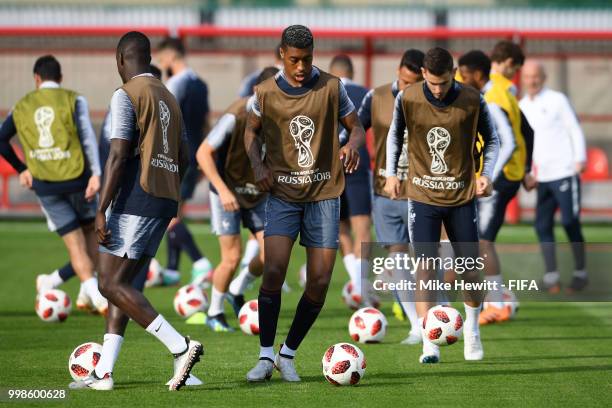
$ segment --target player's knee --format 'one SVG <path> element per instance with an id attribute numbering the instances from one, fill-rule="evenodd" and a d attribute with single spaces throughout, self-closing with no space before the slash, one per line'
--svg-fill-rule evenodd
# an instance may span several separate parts
<path id="1" fill-rule="evenodd" d="M 233 271 L 238 267 L 240 260 L 240 253 L 236 250 L 235 253 L 233 252 L 224 256 L 221 262 L 222 262 L 223 266 L 224 267 L 232 271 Z"/>
<path id="2" fill-rule="evenodd" d="M 331 276 L 323 275 L 311 277 L 309 277 L 306 283 L 306 289 L 309 294 L 323 294 L 323 298 L 324 298 L 330 283 Z"/>

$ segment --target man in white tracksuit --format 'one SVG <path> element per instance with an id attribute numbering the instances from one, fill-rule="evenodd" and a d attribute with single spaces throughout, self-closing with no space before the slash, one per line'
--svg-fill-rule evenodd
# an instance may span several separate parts
<path id="1" fill-rule="evenodd" d="M 575 262 L 575 267 L 572 280 L 567 289 L 568 294 L 581 290 L 589 283 L 585 266 L 585 251 L 580 219 L 580 181 L 579 174 L 584 170 L 586 161 L 586 152 L 584 135 L 568 99 L 564 94 L 544 87 L 546 76 L 542 65 L 534 61 L 528 61 L 522 68 L 522 84 L 526 95 L 520 100 L 520 106 L 534 130 L 534 142 L 533 159 L 537 184 L 537 202 L 535 227 L 542 248 L 546 269 L 544 284 L 551 294 L 560 292 L 560 277 L 556 262 L 553 227 L 555 210 L 560 209 L 562 224 L 572 245 Z"/>

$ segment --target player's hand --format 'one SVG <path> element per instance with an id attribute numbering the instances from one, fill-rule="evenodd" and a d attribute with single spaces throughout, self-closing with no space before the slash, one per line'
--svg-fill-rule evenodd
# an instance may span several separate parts
<path id="1" fill-rule="evenodd" d="M 533 175 L 527 173 L 523 179 L 522 183 L 525 190 L 530 191 L 534 189 L 537 185 L 537 181 Z"/>
<path id="2" fill-rule="evenodd" d="M 585 162 L 576 162 L 575 165 L 575 170 L 577 174 L 581 174 L 585 170 L 586 166 Z"/>
<path id="3" fill-rule="evenodd" d="M 103 246 L 107 245 L 111 236 L 111 232 L 107 229 L 106 222 L 106 215 L 102 212 L 98 211 L 96 214 L 95 223 L 95 231 L 98 239 L 98 243 Z"/>
<path id="4" fill-rule="evenodd" d="M 29 170 L 26 169 L 20 173 L 19 174 L 19 182 L 21 186 L 30 189 L 32 188 L 33 179 L 31 174 Z"/>
<path id="5" fill-rule="evenodd" d="M 228 189 L 223 191 L 219 191 L 219 197 L 222 205 L 225 211 L 230 212 L 234 212 L 239 210 L 240 208 L 239 204 L 234 194 Z"/>
<path id="6" fill-rule="evenodd" d="M 270 191 L 273 183 L 273 177 L 271 172 L 268 167 L 263 163 L 261 166 L 254 168 L 255 181 L 258 188 L 261 192 L 265 192 Z"/>
<path id="7" fill-rule="evenodd" d="M 340 149 L 340 160 L 343 161 L 344 167 L 345 172 L 350 174 L 354 172 L 358 168 L 360 158 L 358 150 L 347 144 Z"/>
<path id="8" fill-rule="evenodd" d="M 180 221 L 181 223 L 181 218 L 177 216 L 177 217 L 172 218 L 166 230 L 169 231 L 173 229 Z"/>
<path id="9" fill-rule="evenodd" d="M 492 184 L 490 180 L 487 176 L 482 176 L 482 175 L 477 178 L 476 183 L 476 197 L 487 197 L 491 195 L 492 191 Z"/>
<path id="10" fill-rule="evenodd" d="M 384 192 L 389 195 L 390 198 L 394 200 L 398 198 L 399 197 L 400 183 L 400 182 L 397 176 L 391 176 L 386 178 L 386 182 L 384 188 Z"/>
<path id="11" fill-rule="evenodd" d="M 90 202 L 95 199 L 96 195 L 99 191 L 101 185 L 100 176 L 91 176 L 89 179 L 85 192 L 85 197 L 86 201 Z"/>

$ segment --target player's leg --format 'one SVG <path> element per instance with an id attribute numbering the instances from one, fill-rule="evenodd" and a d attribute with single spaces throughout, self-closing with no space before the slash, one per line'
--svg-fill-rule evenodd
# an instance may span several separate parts
<path id="1" fill-rule="evenodd" d="M 346 188 L 340 198 L 340 214 L 339 237 L 339 247 L 343 260 L 344 265 L 350 280 L 353 287 L 359 287 L 360 277 L 356 276 L 355 265 L 357 259 L 354 253 L 354 243 L 351 231 L 351 224 L 349 216 L 349 210 L 348 193 Z"/>
<path id="2" fill-rule="evenodd" d="M 206 324 L 215 332 L 229 332 L 233 330 L 226 321 L 224 310 L 224 301 L 231 281 L 235 271 L 239 264 L 241 252 L 241 238 L 239 233 L 219 235 L 219 240 L 221 255 L 221 261 L 215 270 L 213 277 L 211 291 L 211 297 Z M 240 224 L 239 217 L 237 223 L 239 228 Z"/>
<path id="3" fill-rule="evenodd" d="M 49 274 L 41 274 L 37 276 L 36 281 L 36 289 L 38 293 L 45 290 L 54 289 L 58 287 L 68 280 L 76 275 L 75 271 L 70 262 L 68 262 L 60 268 L 55 270 Z M 78 308 L 78 302 L 77 305 Z"/>
<path id="4" fill-rule="evenodd" d="M 259 241 L 253 233 L 249 233 L 249 235 L 240 264 L 241 268 L 245 267 L 250 263 L 252 259 L 258 255 L 260 250 Z"/>
<path id="5" fill-rule="evenodd" d="M 444 226 L 453 245 L 453 249 L 457 257 L 473 260 L 472 264 L 476 264 L 476 260 L 479 256 L 478 233 L 476 199 L 464 205 L 445 209 Z M 464 359 L 469 360 L 482 360 L 484 353 L 480 338 L 479 321 L 479 316 L 484 295 L 482 291 L 464 291 L 464 307 L 466 318 L 464 324 Z M 475 268 L 470 270 L 465 270 L 460 275 L 463 280 L 474 283 L 482 282 L 481 271 Z"/>
<path id="6" fill-rule="evenodd" d="M 586 270 L 586 260 L 584 238 L 582 232 L 580 219 L 581 201 L 580 195 L 581 191 L 580 180 L 578 176 L 572 176 L 563 180 L 553 192 L 560 208 L 562 225 L 567 235 L 573 253 L 575 264 L 572 280 L 567 289 L 567 293 L 572 293 L 583 289 L 588 283 L 588 278 Z"/>
<path id="7" fill-rule="evenodd" d="M 419 257 L 437 257 L 442 223 L 442 218 L 441 209 L 434 206 L 410 200 L 408 202 L 408 217 L 409 233 L 414 251 L 414 256 Z M 421 286 L 421 282 L 426 282 L 436 278 L 436 270 L 419 267 L 417 269 L 415 278 L 417 283 L 415 294 L 416 308 L 418 319 L 418 326 L 423 328 L 423 321 L 429 309 L 434 306 L 438 296 L 436 292 L 422 290 Z M 432 343 L 424 336 L 422 353 L 418 360 L 422 363 L 437 363 L 440 359 L 439 347 Z"/>
<path id="8" fill-rule="evenodd" d="M 295 369 L 294 358 L 298 348 L 317 318 L 323 306 L 331 278 L 337 252 L 340 209 L 340 198 L 304 203 L 305 210 L 302 218 L 300 230 L 300 245 L 307 247 L 307 278 L 305 290 L 297 306 L 295 315 L 286 339 L 274 361 L 283 379 L 290 382 L 301 381 Z"/>
<path id="9" fill-rule="evenodd" d="M 540 182 L 537 187 L 537 197 L 535 219 L 535 228 L 539 241 L 545 265 L 545 273 L 543 277 L 543 281 L 544 285 L 550 293 L 558 293 L 560 290 L 560 276 L 557 268 L 554 229 L 554 217 L 558 204 L 554 196 L 553 192 L 556 182 Z"/>
<path id="10" fill-rule="evenodd" d="M 269 196 L 266 203 L 264 235 L 265 257 L 263 276 L 258 298 L 259 309 L 260 347 L 259 360 L 256 366 L 247 373 L 247 381 L 252 382 L 260 382 L 270 378 L 274 367 L 274 352 L 273 348 L 281 302 L 281 292 L 288 266 L 293 245 L 300 230 L 303 208 L 303 204 L 287 202 L 274 196 Z"/>
<path id="11" fill-rule="evenodd" d="M 163 286 L 165 282 L 169 286 L 175 281 L 180 280 L 180 271 L 179 273 L 181 250 L 181 244 L 176 234 L 173 229 L 178 219 L 173 219 L 170 224 L 166 236 L 167 258 L 166 267 L 162 275 L 160 284 Z"/>

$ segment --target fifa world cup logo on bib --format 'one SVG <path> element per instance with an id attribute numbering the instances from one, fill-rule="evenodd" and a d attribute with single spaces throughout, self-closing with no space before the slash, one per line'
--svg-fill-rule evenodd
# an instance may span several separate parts
<path id="1" fill-rule="evenodd" d="M 290 133 L 294 139 L 296 148 L 298 152 L 298 165 L 303 168 L 310 168 L 314 163 L 314 157 L 311 149 L 310 144 L 315 132 L 315 127 L 313 122 L 308 116 L 300 115 L 293 118 L 290 122 L 289 127 Z"/>
<path id="2" fill-rule="evenodd" d="M 47 106 L 44 106 L 37 108 L 34 114 L 34 119 L 39 135 L 38 145 L 42 148 L 51 148 L 54 144 L 54 140 L 53 136 L 51 132 L 51 126 L 55 118 L 54 111 L 51 107 Z"/>
<path id="3" fill-rule="evenodd" d="M 427 141 L 429 148 L 429 153 L 431 154 L 432 158 L 430 170 L 433 174 L 444 174 L 448 171 L 448 167 L 444 159 L 444 155 L 451 141 L 450 133 L 444 128 L 440 127 L 432 127 L 427 134 Z"/>
<path id="4" fill-rule="evenodd" d="M 168 154 L 169 150 L 168 138 L 167 133 L 170 120 L 170 113 L 169 109 L 165 103 L 161 100 L 159 101 L 160 119 L 162 131 L 162 137 L 164 154 Z"/>

